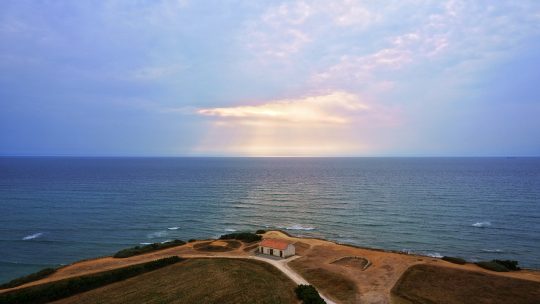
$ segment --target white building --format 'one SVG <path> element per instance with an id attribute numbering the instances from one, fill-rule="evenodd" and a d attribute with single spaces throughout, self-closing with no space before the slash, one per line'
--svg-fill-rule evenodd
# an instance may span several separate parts
<path id="1" fill-rule="evenodd" d="M 285 258 L 295 255 L 295 247 L 293 244 L 283 240 L 277 239 L 264 239 L 259 245 L 258 252 L 261 253 L 280 257 Z"/>

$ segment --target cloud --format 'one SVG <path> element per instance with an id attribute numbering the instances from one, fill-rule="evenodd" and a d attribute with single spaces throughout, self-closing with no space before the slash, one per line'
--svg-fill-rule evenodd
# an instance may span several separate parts
<path id="1" fill-rule="evenodd" d="M 370 107 L 366 104 L 361 102 L 356 95 L 345 92 L 333 92 L 326 95 L 308 97 L 297 99 L 289 99 L 272 101 L 258 105 L 215 108 L 205 108 L 197 111 L 200 115 L 210 116 L 224 119 L 239 120 L 248 122 L 277 121 L 292 123 L 343 124 L 349 122 L 351 115 L 360 111 L 369 111 Z"/>
<path id="2" fill-rule="evenodd" d="M 245 22 L 245 28 L 241 35 L 241 40 L 248 50 L 252 51 L 255 56 L 261 56 L 282 60 L 299 53 L 314 41 L 322 38 L 333 31 L 340 31 L 345 28 L 356 29 L 365 29 L 381 19 L 380 14 L 374 12 L 361 2 L 352 0 L 330 1 L 297 1 L 282 3 L 269 7 L 260 15 Z"/>
<path id="3" fill-rule="evenodd" d="M 369 9 L 360 2 L 353 0 L 344 0 L 342 1 L 326 1 L 321 4 L 320 10 L 325 12 L 330 15 L 335 24 L 342 27 L 355 27 L 366 28 L 374 23 L 379 21 L 381 19 L 381 15 Z"/>
<path id="4" fill-rule="evenodd" d="M 511 54 L 519 44 L 532 34 L 540 32 L 540 26 L 534 26 L 535 15 L 532 2 L 518 4 L 514 2 L 502 2 L 498 5 L 484 5 L 474 2 L 458 0 L 450 0 L 442 2 L 427 2 L 421 5 L 412 1 L 405 1 L 401 4 L 393 3 L 386 7 L 383 14 L 374 9 L 370 12 L 371 20 L 378 20 L 369 24 L 381 23 L 387 26 L 395 23 L 393 29 L 386 27 L 380 37 L 371 37 L 370 42 L 375 46 L 371 48 L 350 46 L 347 41 L 339 41 L 343 45 L 330 55 L 328 61 L 333 63 L 320 67 L 311 76 L 313 82 L 319 86 L 326 85 L 337 87 L 347 84 L 365 87 L 383 81 L 394 81 L 396 74 L 388 71 L 410 70 L 427 63 L 433 68 L 441 63 L 441 69 L 447 69 L 480 57 L 485 58 L 483 64 L 487 65 L 497 59 L 493 54 Z M 391 20 L 400 18 L 404 14 L 411 14 L 407 19 L 413 22 L 405 23 Z"/>
<path id="5" fill-rule="evenodd" d="M 270 101 L 253 105 L 199 109 L 197 113 L 209 118 L 210 124 L 207 129 L 207 134 L 202 138 L 192 153 L 199 154 L 222 154 L 264 156 L 310 156 L 333 155 L 356 155 L 367 152 L 375 147 L 375 141 L 371 132 L 372 128 L 393 128 L 400 123 L 396 109 L 386 108 L 364 101 L 357 95 L 342 90 L 325 94 L 292 99 Z"/>

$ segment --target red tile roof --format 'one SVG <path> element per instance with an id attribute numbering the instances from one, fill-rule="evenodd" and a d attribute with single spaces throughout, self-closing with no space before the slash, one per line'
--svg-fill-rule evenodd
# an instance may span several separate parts
<path id="1" fill-rule="evenodd" d="M 273 248 L 274 249 L 285 250 L 290 243 L 283 240 L 275 239 L 264 239 L 260 244 L 260 246 L 265 247 Z"/>

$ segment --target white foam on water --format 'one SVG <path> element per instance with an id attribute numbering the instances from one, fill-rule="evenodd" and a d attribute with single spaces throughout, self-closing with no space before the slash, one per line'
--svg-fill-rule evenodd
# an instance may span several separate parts
<path id="1" fill-rule="evenodd" d="M 172 240 L 164 240 L 166 241 L 162 241 L 161 244 L 168 243 L 168 242 L 172 242 Z"/>
<path id="2" fill-rule="evenodd" d="M 480 251 L 484 252 L 491 253 L 501 253 L 505 252 L 501 249 L 483 249 Z"/>
<path id="3" fill-rule="evenodd" d="M 149 245 L 153 243 L 148 242 L 142 242 L 138 244 L 143 245 Z"/>
<path id="4" fill-rule="evenodd" d="M 174 227 L 170 227 L 166 229 L 170 230 L 177 230 L 181 228 L 176 226 Z"/>
<path id="5" fill-rule="evenodd" d="M 402 252 L 411 255 L 418 255 L 430 257 L 435 258 L 442 258 L 443 256 L 443 255 L 437 252 L 423 251 L 417 251 L 409 249 L 404 249 L 400 251 Z"/>
<path id="6" fill-rule="evenodd" d="M 484 222 L 477 222 L 471 225 L 474 227 L 481 228 L 483 228 L 491 226 L 491 222 L 487 221 L 482 221 Z"/>
<path id="7" fill-rule="evenodd" d="M 315 227 L 304 226 L 296 224 L 291 226 L 285 227 L 277 227 L 279 228 L 283 228 L 287 230 L 297 230 L 310 231 L 315 229 Z"/>
<path id="8" fill-rule="evenodd" d="M 225 231 L 228 232 L 235 232 L 238 230 L 231 228 L 226 228 Z"/>
<path id="9" fill-rule="evenodd" d="M 167 235 L 167 232 L 165 231 L 157 231 L 159 232 L 155 232 L 147 234 L 147 238 L 158 238 L 163 237 Z"/>
<path id="10" fill-rule="evenodd" d="M 44 234 L 40 232 L 38 233 L 37 233 L 23 237 L 22 240 L 30 240 L 38 238 L 42 236 Z"/>

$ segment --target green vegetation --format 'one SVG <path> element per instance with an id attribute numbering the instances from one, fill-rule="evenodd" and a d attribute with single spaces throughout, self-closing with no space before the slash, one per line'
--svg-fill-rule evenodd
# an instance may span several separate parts
<path id="1" fill-rule="evenodd" d="M 498 260 L 496 259 L 491 261 L 504 266 L 509 270 L 512 271 L 517 271 L 522 269 L 516 265 L 518 265 L 518 261 L 512 260 Z"/>
<path id="2" fill-rule="evenodd" d="M 517 266 L 519 262 L 512 260 L 493 260 L 491 261 L 484 261 L 476 263 L 479 267 L 490 270 L 498 272 L 502 272 L 515 271 L 522 269 L 521 268 Z"/>
<path id="3" fill-rule="evenodd" d="M 241 242 L 234 240 L 221 240 L 223 241 L 218 241 L 226 244 L 216 244 L 217 242 L 215 241 L 211 241 L 198 243 L 193 246 L 194 249 L 199 251 L 214 252 L 225 252 L 234 250 L 241 247 Z"/>
<path id="4" fill-rule="evenodd" d="M 392 290 L 392 302 L 399 303 L 431 304 L 435 303 L 464 304 L 510 303 L 514 304 L 537 303 L 540 298 L 540 283 L 533 281 L 508 277 L 482 272 L 432 265 L 421 264 L 412 266 L 405 271 Z"/>
<path id="5" fill-rule="evenodd" d="M 179 262 L 183 259 L 176 256 L 169 257 L 145 263 L 133 265 L 126 267 L 78 277 L 69 278 L 40 285 L 33 286 L 4 293 L 0 294 L 0 303 L 6 304 L 15 303 L 19 304 L 28 303 L 35 304 L 51 302 L 60 299 L 116 282 L 127 279 L 131 277 Z"/>
<path id="6" fill-rule="evenodd" d="M 256 233 L 257 234 L 265 234 L 266 232 L 266 230 L 265 230 L 259 229 L 261 230 L 257 230 Z"/>
<path id="7" fill-rule="evenodd" d="M 39 280 L 48 276 L 57 271 L 53 268 L 46 268 L 37 272 L 18 278 L 14 279 L 9 282 L 0 285 L 0 289 L 4 289 L 11 288 L 25 284 L 30 282 Z"/>
<path id="8" fill-rule="evenodd" d="M 466 260 L 462 259 L 463 258 L 455 257 L 445 256 L 441 259 L 455 264 L 459 264 L 461 265 L 466 264 Z"/>
<path id="9" fill-rule="evenodd" d="M 504 265 L 497 263 L 493 261 L 482 261 L 480 262 L 475 263 L 475 264 L 482 268 L 493 271 L 498 272 L 508 272 L 509 270 Z"/>
<path id="10" fill-rule="evenodd" d="M 233 239 L 242 241 L 248 243 L 259 241 L 263 238 L 259 235 L 253 233 L 247 232 L 237 232 L 239 233 L 234 233 L 222 235 L 219 239 L 226 240 Z"/>
<path id="11" fill-rule="evenodd" d="M 143 254 L 154 251 L 168 248 L 178 246 L 184 245 L 186 242 L 179 240 L 173 240 L 173 241 L 161 243 L 155 243 L 143 246 L 138 246 L 121 250 L 113 255 L 114 258 L 125 258 L 137 255 Z"/>
<path id="12" fill-rule="evenodd" d="M 189 259 L 183 262 L 96 289 L 61 300 L 54 304 L 126 304 L 139 303 L 156 304 L 215 303 L 224 304 L 253 303 L 257 304 L 280 303 L 299 303 L 294 293 L 295 284 L 279 270 L 271 265 L 260 261 L 241 259 L 201 258 L 199 259 Z"/>
<path id="13" fill-rule="evenodd" d="M 301 302 L 304 304 L 324 304 L 326 303 L 320 296 L 316 289 L 311 285 L 298 285 L 295 290 L 298 299 L 303 301 Z"/>

